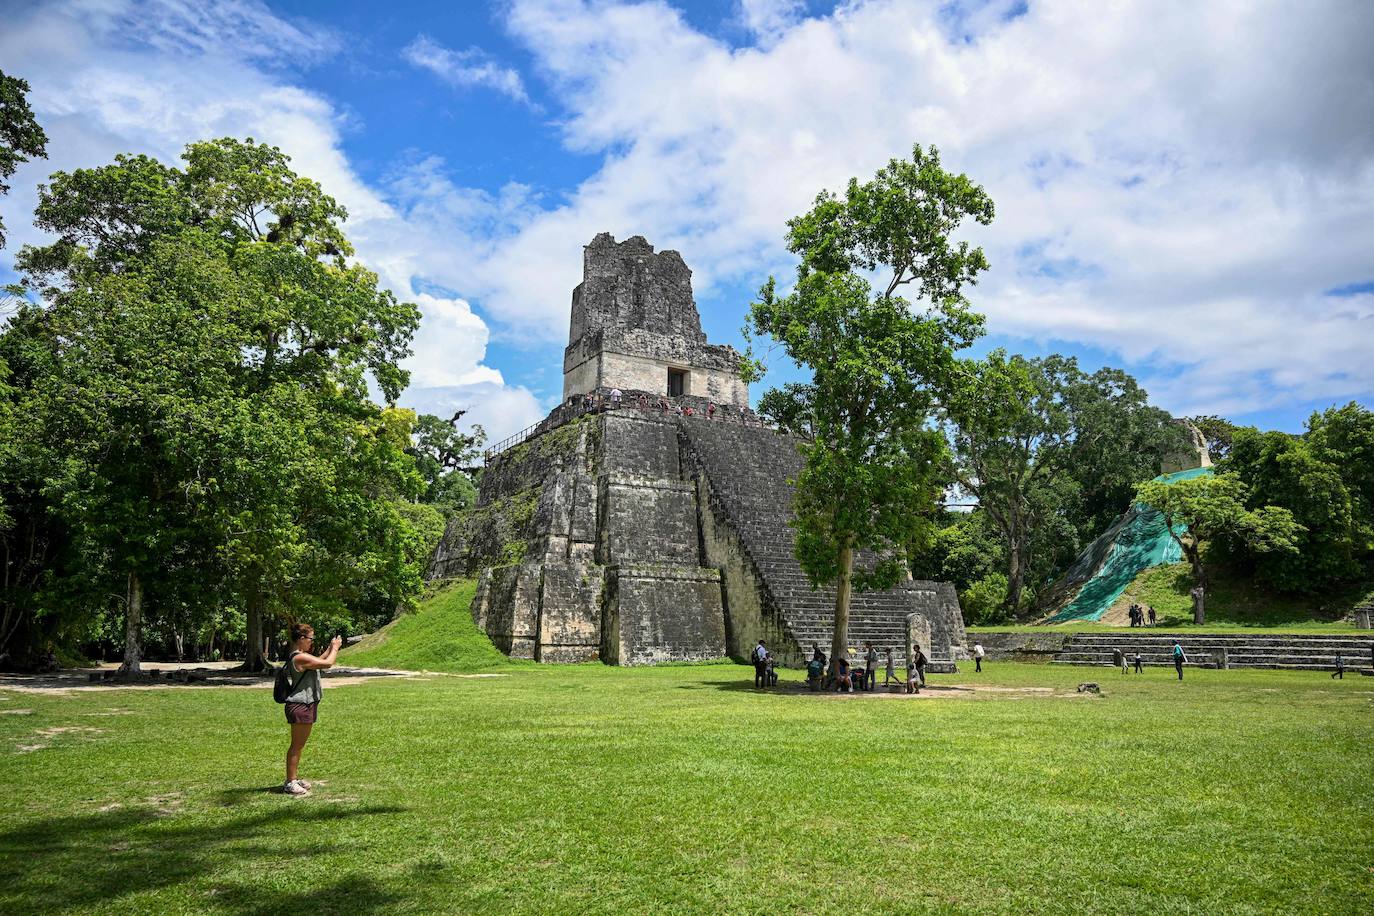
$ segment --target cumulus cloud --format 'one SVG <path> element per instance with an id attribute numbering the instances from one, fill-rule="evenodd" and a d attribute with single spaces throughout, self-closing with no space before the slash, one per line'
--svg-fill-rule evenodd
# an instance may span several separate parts
<path id="1" fill-rule="evenodd" d="M 450 85 L 459 88 L 490 88 L 526 105 L 530 102 L 519 73 L 514 69 L 501 66 L 488 53 L 475 46 L 461 51 L 445 48 L 424 35 L 420 35 L 402 51 L 402 55 L 409 63 L 433 73 Z"/>
<path id="2" fill-rule="evenodd" d="M 802 17 L 807 9 L 804 0 L 739 0 L 739 13 L 743 26 L 763 41 L 771 43 Z"/>
<path id="3" fill-rule="evenodd" d="M 984 183 L 999 207 L 994 226 L 971 228 L 967 236 L 986 247 L 994 267 L 972 296 L 994 331 L 1038 341 L 1065 341 L 1103 348 L 1128 362 L 1173 410 L 1248 410 L 1307 399 L 1359 396 L 1374 389 L 1374 312 L 1368 297 L 1327 297 L 1322 291 L 1370 279 L 1374 201 L 1374 5 L 1231 2 L 1104 4 L 1075 0 L 949 4 L 887 0 L 847 3 L 828 16 L 794 21 L 792 4 L 746 4 L 741 10 L 775 29 L 761 47 L 734 50 L 694 28 L 666 2 L 588 3 L 581 0 L 515 0 L 508 21 L 565 107 L 564 140 L 571 149 L 603 156 L 603 167 L 560 204 L 528 219 L 487 262 L 483 303 L 503 320 L 559 336 L 566 318 L 565 290 L 575 281 L 576 261 L 528 276 L 508 269 L 518 262 L 547 263 L 551 252 L 598 229 L 640 234 L 683 252 L 701 288 L 719 279 L 756 277 L 787 260 L 779 242 L 784 219 L 807 208 L 816 191 L 871 172 L 915 141 L 938 144 L 947 165 Z"/>
<path id="4" fill-rule="evenodd" d="M 494 429 L 520 428 L 543 414 L 530 392 L 506 386 L 499 370 L 483 364 L 489 331 L 467 300 L 449 292 L 430 266 L 447 263 L 442 251 L 416 251 L 409 240 L 436 237 L 426 210 L 408 201 L 394 204 L 387 188 L 374 188 L 359 178 L 341 148 L 341 117 L 330 100 L 292 85 L 256 59 L 272 55 L 327 53 L 334 38 L 278 19 L 258 3 L 223 3 L 210 8 L 170 2 L 135 3 L 122 0 L 69 0 L 14 15 L 0 35 L 0 58 L 8 71 L 30 80 L 35 111 L 50 137 L 49 160 L 30 163 L 14 177 L 14 195 L 5 202 L 8 225 L 13 226 L 11 251 L 0 253 L 6 265 L 21 244 L 41 240 L 37 230 L 17 215 L 33 212 L 37 185 L 48 172 L 107 164 L 117 152 L 144 152 L 174 163 L 187 142 L 219 136 L 249 136 L 278 145 L 293 157 L 293 168 L 316 179 L 350 211 L 346 229 L 362 260 L 397 295 L 420 306 L 424 319 L 408 364 L 414 384 L 401 399 L 407 406 L 433 398 L 424 389 L 442 390 L 447 404 L 467 393 L 506 404 L 508 414 L 494 419 Z"/>

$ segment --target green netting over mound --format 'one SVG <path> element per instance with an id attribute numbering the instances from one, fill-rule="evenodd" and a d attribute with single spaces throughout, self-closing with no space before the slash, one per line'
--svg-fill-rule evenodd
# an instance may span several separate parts
<path id="1" fill-rule="evenodd" d="M 1100 619 L 1141 571 L 1152 566 L 1179 562 L 1182 558 L 1180 549 L 1167 530 L 1160 512 L 1135 504 L 1107 530 L 1087 547 L 1065 574 L 1060 584 L 1068 589 L 1078 586 L 1073 599 L 1045 622 L 1094 621 Z M 1212 467 L 1202 467 L 1160 476 L 1156 479 L 1170 483 L 1212 474 Z"/>

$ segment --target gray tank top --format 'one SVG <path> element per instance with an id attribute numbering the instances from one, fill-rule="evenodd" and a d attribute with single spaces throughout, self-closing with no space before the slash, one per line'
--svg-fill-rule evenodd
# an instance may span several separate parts
<path id="1" fill-rule="evenodd" d="M 300 652 L 292 651 L 288 657 L 286 662 L 292 672 L 292 690 L 285 702 L 296 704 L 311 704 L 320 702 L 322 695 L 322 685 L 319 671 L 314 669 L 302 671 L 297 671 L 294 666 L 294 657 Z"/>

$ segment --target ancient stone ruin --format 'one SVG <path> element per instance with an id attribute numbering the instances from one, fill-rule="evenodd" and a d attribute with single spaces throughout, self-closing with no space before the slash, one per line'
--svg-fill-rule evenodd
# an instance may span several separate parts
<path id="1" fill-rule="evenodd" d="M 448 530 L 431 566 L 430 578 L 476 576 L 479 584 L 471 613 L 500 649 L 514 656 L 555 663 L 593 660 L 622 665 L 746 656 L 763 638 L 785 665 L 802 665 L 816 642 L 828 652 L 833 624 L 834 588 L 812 589 L 794 555 L 790 483 L 803 465 L 796 439 L 766 427 L 748 410 L 748 390 L 737 374 L 741 355 L 731 347 L 707 344 L 692 294 L 690 271 L 676 251 L 657 252 L 640 236 L 619 243 L 603 232 L 584 249 L 584 280 L 573 293 L 570 341 L 565 354 L 565 402 L 520 440 L 488 455 L 476 509 Z M 956 594 L 950 583 L 911 581 L 889 591 L 854 594 L 849 639 L 856 650 L 870 642 L 904 662 L 907 614 L 920 613 L 929 627 L 932 671 L 947 667 L 964 652 L 965 632 Z"/>

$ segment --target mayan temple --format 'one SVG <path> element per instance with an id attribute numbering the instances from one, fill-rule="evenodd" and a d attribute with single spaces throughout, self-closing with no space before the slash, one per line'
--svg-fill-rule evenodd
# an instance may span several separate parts
<path id="1" fill-rule="evenodd" d="M 509 655 L 549 662 L 601 661 L 622 665 L 746 656 L 760 638 L 788 665 L 799 665 L 817 642 L 828 651 L 833 627 L 834 588 L 812 589 L 794 554 L 790 483 L 803 465 L 796 439 L 762 425 L 748 409 L 748 389 L 738 376 L 739 352 L 706 340 L 692 292 L 690 271 L 677 251 L 657 251 L 638 235 L 620 243 L 604 232 L 585 247 L 583 282 L 573 291 L 569 339 L 564 358 L 564 402 L 536 426 L 488 454 L 477 507 L 448 530 L 431 566 L 431 578 L 477 576 L 479 584 L 471 613 L 498 646 Z M 925 650 L 939 670 L 962 655 L 966 632 L 952 584 L 913 580 L 885 592 L 853 594 L 849 643 L 856 648 L 870 642 L 903 657 L 907 614 L 924 616 Z"/>

